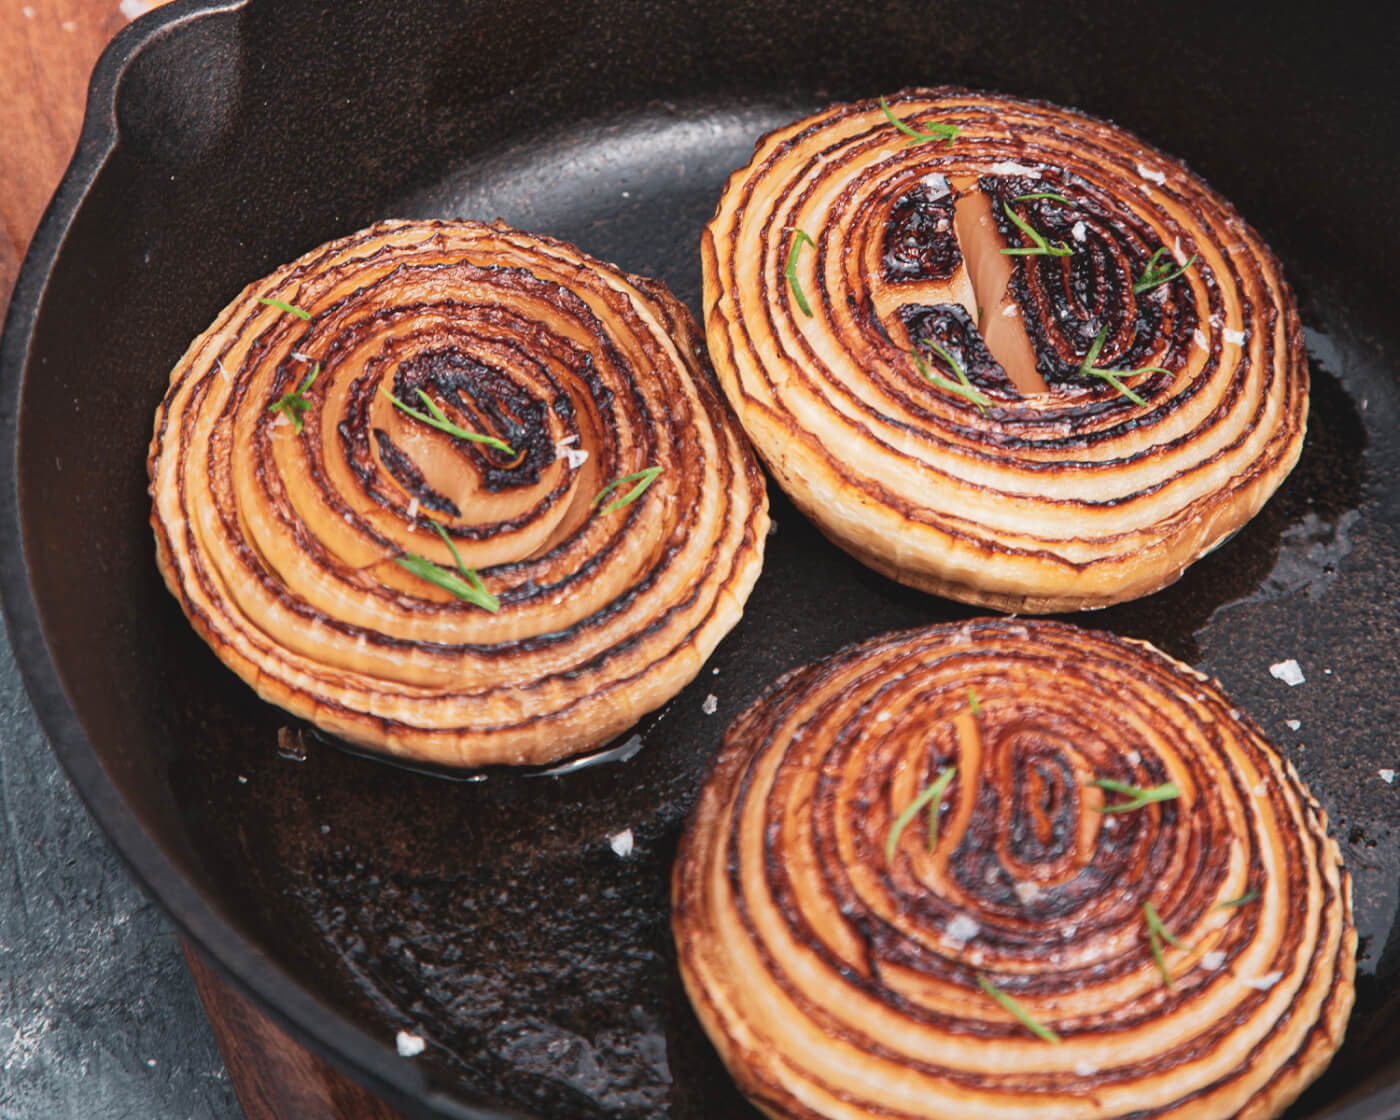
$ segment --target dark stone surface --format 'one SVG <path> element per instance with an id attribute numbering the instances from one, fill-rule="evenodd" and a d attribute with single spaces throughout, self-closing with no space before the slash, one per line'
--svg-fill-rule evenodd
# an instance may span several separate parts
<path id="1" fill-rule="evenodd" d="M 0 804 L 4 831 L 0 841 L 0 1069 L 0 1116 L 5 1120 L 88 1120 L 95 1117 L 152 1120 L 221 1120 L 239 1115 L 234 1095 L 176 939 L 163 915 L 135 886 L 69 785 L 39 728 L 19 680 L 9 645 L 0 629 Z"/>

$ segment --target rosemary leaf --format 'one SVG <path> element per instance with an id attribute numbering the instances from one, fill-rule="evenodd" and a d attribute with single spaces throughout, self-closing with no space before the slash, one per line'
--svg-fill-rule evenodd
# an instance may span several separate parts
<path id="1" fill-rule="evenodd" d="M 1096 337 L 1078 372 L 1083 376 L 1096 377 L 1107 382 L 1122 395 L 1140 407 L 1146 407 L 1147 401 L 1122 383 L 1121 378 L 1135 376 L 1146 373 L 1160 372 L 1171 376 L 1171 371 L 1159 366 L 1145 366 L 1130 370 L 1111 370 L 1098 368 L 1093 365 L 1106 340 L 1108 327 L 1106 323 Z"/>
<path id="2" fill-rule="evenodd" d="M 941 805 L 941 798 L 958 769 L 954 766 L 943 770 L 936 780 L 918 795 L 908 808 L 903 811 L 892 826 L 886 842 L 887 861 L 892 863 L 898 840 L 903 831 L 925 805 L 930 805 L 928 852 L 932 853 L 936 848 L 939 810 Z"/>
<path id="3" fill-rule="evenodd" d="M 494 613 L 499 609 L 499 601 L 488 592 L 461 579 L 458 575 L 443 568 L 424 557 L 414 554 L 394 558 L 396 563 L 420 578 L 445 590 L 462 600 Z"/>
<path id="4" fill-rule="evenodd" d="M 1035 1035 L 1048 1043 L 1060 1044 L 1062 1040 L 1058 1034 L 1035 1019 L 1013 998 L 999 989 L 985 974 L 978 972 L 976 976 L 979 985 L 986 994 L 1015 1017 Z"/>
<path id="5" fill-rule="evenodd" d="M 1151 788 L 1144 788 L 1108 779 L 1096 779 L 1086 783 L 1109 792 L 1129 797 L 1129 801 L 1101 806 L 1100 811 L 1104 813 L 1113 813 L 1131 811 L 1141 808 L 1150 803 L 1178 799 L 1181 795 L 1179 787 L 1173 782 L 1167 782 Z"/>
<path id="6" fill-rule="evenodd" d="M 310 313 L 279 299 L 264 297 L 256 297 L 256 301 L 293 315 L 303 320 L 309 321 L 311 317 Z"/>
<path id="7" fill-rule="evenodd" d="M 1150 946 L 1154 959 L 1168 989 L 1174 989 L 1174 984 L 1162 947 L 1163 940 L 1174 947 L 1180 947 L 1180 941 L 1165 928 L 1150 901 L 1145 901 L 1143 906 L 1148 932 Z"/>
<path id="8" fill-rule="evenodd" d="M 1036 255 L 1071 256 L 1074 250 L 1061 242 L 1052 247 L 1043 236 L 1013 210 L 1008 203 L 1003 202 L 1004 211 L 1014 224 L 1032 240 L 1034 247 L 1001 248 L 1001 253 L 1005 255 L 1028 256 Z"/>
<path id="9" fill-rule="evenodd" d="M 655 466 L 620 477 L 607 484 L 595 497 L 590 504 L 590 508 L 596 508 L 610 492 L 620 486 L 633 481 L 637 483 L 628 493 L 612 502 L 602 510 L 602 514 L 606 515 L 626 506 L 640 496 L 652 483 L 662 471 L 662 466 Z"/>
<path id="10" fill-rule="evenodd" d="M 906 147 L 932 141 L 944 140 L 949 144 L 961 134 L 961 129 L 955 125 L 936 122 L 925 123 L 926 132 L 921 133 L 894 114 L 885 98 L 881 95 L 879 102 L 884 115 L 898 130 L 910 138 L 906 143 Z"/>
<path id="11" fill-rule="evenodd" d="M 1256 887 L 1235 898 L 1218 903 L 1212 908 L 1217 910 L 1237 907 L 1242 906 L 1260 899 L 1260 892 Z"/>
<path id="12" fill-rule="evenodd" d="M 419 388 L 417 392 L 430 412 L 425 413 L 411 407 L 396 397 L 381 384 L 380 391 L 397 407 L 408 415 L 422 422 L 456 437 L 488 446 L 512 457 L 515 453 L 511 446 L 498 438 L 468 431 L 452 423 L 423 389 Z"/>
<path id="13" fill-rule="evenodd" d="M 1168 252 L 1164 245 L 1154 252 L 1144 270 L 1143 276 L 1133 285 L 1132 290 L 1135 295 L 1149 291 L 1182 275 L 1196 260 L 1199 254 L 1195 254 L 1183 264 L 1176 266 L 1174 260 L 1164 265 L 1158 265 L 1159 258 Z"/>
<path id="14" fill-rule="evenodd" d="M 804 243 L 815 249 L 817 245 L 806 232 L 799 228 L 794 231 L 793 242 L 784 271 L 798 306 L 806 316 L 813 317 L 813 313 L 796 276 L 797 261 L 801 249 Z"/>
<path id="15" fill-rule="evenodd" d="M 919 373 L 928 381 L 938 387 L 962 396 L 975 404 L 983 415 L 987 414 L 988 399 L 973 387 L 964 369 L 945 349 L 927 338 L 918 340 L 938 354 L 952 369 L 958 380 L 954 382 L 934 372 L 916 351 L 912 355 Z"/>
<path id="16" fill-rule="evenodd" d="M 499 611 L 499 600 L 486 589 L 477 571 L 465 565 L 456 547 L 446 532 L 438 522 L 434 520 L 430 522 L 451 553 L 458 569 L 480 596 L 480 600 L 472 600 L 492 613 Z"/>
<path id="17" fill-rule="evenodd" d="M 282 412 L 293 422 L 297 435 L 303 431 L 302 413 L 310 409 L 312 402 L 304 395 L 319 373 L 321 367 L 319 361 L 296 390 L 286 393 L 268 408 L 268 412 Z"/>

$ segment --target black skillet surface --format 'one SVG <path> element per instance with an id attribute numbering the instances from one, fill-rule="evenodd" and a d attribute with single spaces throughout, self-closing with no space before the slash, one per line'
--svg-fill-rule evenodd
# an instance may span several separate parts
<path id="1" fill-rule="evenodd" d="M 1276 10 L 1263 19 L 1217 4 L 865 4 L 658 0 L 565 4 L 550 12 L 517 3 L 250 0 L 222 5 L 181 0 L 123 33 L 98 68 L 82 144 L 22 270 L 1 349 L 3 591 L 11 633 L 37 711 L 81 795 L 139 878 L 208 956 L 304 1040 L 415 1116 L 750 1117 L 689 1012 L 675 972 L 668 930 L 667 878 L 679 830 L 726 721 L 781 670 L 876 633 L 970 613 L 880 579 L 828 545 L 773 491 L 776 533 L 746 616 L 694 685 L 636 729 L 644 748 L 632 759 L 553 776 L 496 772 L 451 782 L 346 755 L 256 700 L 194 636 L 154 570 L 143 465 L 153 410 L 182 348 L 245 283 L 318 243 L 387 216 L 499 216 L 666 281 L 698 311 L 698 235 L 724 179 L 762 131 L 829 100 L 952 81 L 1044 97 L 1113 118 L 1187 161 L 1232 199 L 1280 253 L 1300 300 L 1314 364 L 1311 430 L 1298 469 L 1249 527 L 1160 595 L 1076 620 L 1142 638 L 1214 674 L 1292 759 L 1329 811 L 1354 877 L 1361 944 L 1357 1007 L 1344 1051 L 1289 1117 L 1376 1119 L 1400 1114 L 1399 790 L 1380 775 L 1398 768 L 1396 575 L 1400 554 L 1400 385 L 1391 365 L 1400 340 L 1384 297 L 1400 254 L 1400 214 L 1387 203 L 1400 170 L 1390 98 L 1394 32 L 1327 13 Z M 1269 675 L 1270 663 L 1297 658 L 1308 681 L 1291 689 Z M 408 1062 L 393 1051 L 398 1029 L 424 1036 L 427 1052 Z M 622 858 L 608 839 L 627 828 L 636 848 Z"/>

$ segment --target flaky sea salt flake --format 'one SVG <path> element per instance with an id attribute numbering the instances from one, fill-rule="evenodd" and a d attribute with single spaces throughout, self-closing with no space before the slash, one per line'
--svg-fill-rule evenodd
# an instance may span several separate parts
<path id="1" fill-rule="evenodd" d="M 988 170 L 993 175 L 1019 175 L 1034 179 L 1040 179 L 1042 174 L 1041 170 L 1011 161 L 1002 161 L 993 164 Z"/>
<path id="2" fill-rule="evenodd" d="M 415 1057 L 423 1053 L 425 1049 L 425 1040 L 420 1036 L 401 1030 L 396 1033 L 396 1046 L 398 1054 L 402 1057 L 407 1058 Z"/>
<path id="3" fill-rule="evenodd" d="M 612 849 L 617 856 L 625 858 L 631 855 L 634 849 L 634 836 L 631 828 L 626 828 L 608 837 L 609 843 Z"/>
<path id="4" fill-rule="evenodd" d="M 972 918 L 964 914 L 958 914 L 949 924 L 947 928 L 948 937 L 959 944 L 964 944 L 976 937 L 980 930 L 980 925 Z"/>

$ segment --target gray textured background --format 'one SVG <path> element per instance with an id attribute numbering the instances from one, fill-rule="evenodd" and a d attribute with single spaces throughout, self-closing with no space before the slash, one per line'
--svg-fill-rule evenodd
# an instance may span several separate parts
<path id="1" fill-rule="evenodd" d="M 0 799 L 4 828 L 0 850 L 0 1120 L 221 1120 L 239 1115 L 234 1095 L 175 937 L 163 914 L 143 896 L 88 816 L 49 749 L 20 682 L 6 634 L 0 624 Z"/>

